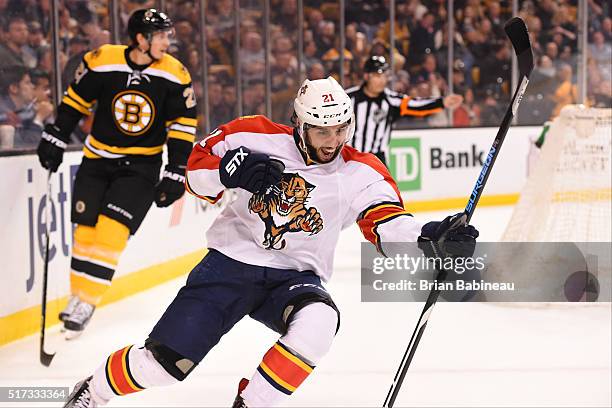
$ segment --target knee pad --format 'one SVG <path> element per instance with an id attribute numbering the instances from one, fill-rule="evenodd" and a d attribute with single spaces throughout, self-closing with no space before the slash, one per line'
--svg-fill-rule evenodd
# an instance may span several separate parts
<path id="1" fill-rule="evenodd" d="M 322 303 L 332 308 L 336 313 L 337 317 L 336 334 L 340 326 L 340 314 L 339 310 L 327 292 L 318 291 L 314 292 L 307 292 L 294 297 L 284 309 L 282 318 L 284 326 L 283 334 L 287 332 L 288 328 L 296 313 L 297 313 L 305 307 L 314 303 Z"/>
<path id="2" fill-rule="evenodd" d="M 329 350 L 336 333 L 339 319 L 337 310 L 325 303 L 321 302 L 315 302 L 307 305 L 294 314 L 288 328 L 287 332 L 280 340 L 281 343 L 297 354 L 309 364 L 316 365 Z"/>
<path id="3" fill-rule="evenodd" d="M 180 381 L 183 381 L 193 370 L 197 365 L 192 361 L 166 346 L 150 338 L 145 341 L 145 348 L 150 351 L 155 359 L 171 376 Z"/>

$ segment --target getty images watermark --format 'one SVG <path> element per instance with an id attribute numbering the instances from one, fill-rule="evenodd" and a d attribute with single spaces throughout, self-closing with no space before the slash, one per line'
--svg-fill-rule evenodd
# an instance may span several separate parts
<path id="1" fill-rule="evenodd" d="M 460 275 L 464 273 L 485 270 L 487 255 L 473 257 L 459 258 L 448 257 L 444 258 L 428 258 L 423 255 L 415 257 L 405 254 L 397 254 L 393 257 L 375 257 L 372 261 L 372 273 L 380 275 L 390 271 L 403 271 L 413 276 L 418 272 L 435 272 L 443 269 Z M 481 279 L 475 280 L 455 279 L 451 281 L 439 281 L 423 278 L 421 279 L 401 279 L 397 281 L 386 281 L 382 279 L 375 279 L 372 283 L 373 289 L 377 291 L 400 291 L 431 290 L 435 289 L 442 290 L 498 290 L 511 291 L 515 290 L 514 282 L 487 282 Z"/>
<path id="2" fill-rule="evenodd" d="M 425 256 L 416 243 L 392 243 L 384 245 L 385 257 L 373 246 L 364 242 L 361 249 L 361 289 L 363 301 L 424 301 L 431 290 L 440 290 L 442 301 L 545 302 L 610 301 L 612 249 L 608 243 L 567 243 L 477 243 L 473 256 L 461 258 L 446 257 L 434 258 Z M 444 279 L 440 279 L 440 271 L 445 271 Z"/>

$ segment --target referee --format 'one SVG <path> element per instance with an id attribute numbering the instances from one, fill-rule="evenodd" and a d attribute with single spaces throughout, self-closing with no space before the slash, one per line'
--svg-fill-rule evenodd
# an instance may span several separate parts
<path id="1" fill-rule="evenodd" d="M 392 124 L 401 116 L 416 116 L 421 117 L 440 112 L 445 108 L 456 108 L 463 102 L 463 96 L 451 94 L 443 98 L 421 99 L 413 99 L 407 95 L 395 92 L 387 88 L 389 66 L 384 56 L 371 56 L 364 65 L 364 81 L 362 85 L 350 88 L 346 90 L 353 103 L 356 124 L 354 137 L 350 142 L 352 146 L 361 151 L 375 154 L 387 166 L 386 153 L 389 143 Z"/>

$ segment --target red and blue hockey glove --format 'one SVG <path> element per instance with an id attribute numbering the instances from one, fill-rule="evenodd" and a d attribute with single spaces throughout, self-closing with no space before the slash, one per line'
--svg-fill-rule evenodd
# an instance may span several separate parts
<path id="1" fill-rule="evenodd" d="M 427 257 L 441 258 L 450 257 L 471 257 L 474 252 L 476 244 L 476 239 L 479 235 L 478 229 L 471 225 L 465 225 L 461 219 L 464 213 L 459 213 L 452 216 L 448 216 L 442 222 L 430 222 L 425 224 L 421 230 L 421 236 L 418 237 L 418 245 Z"/>
<path id="2" fill-rule="evenodd" d="M 275 185 L 281 181 L 282 175 L 285 168 L 284 164 L 280 160 L 272 159 L 267 154 L 251 152 L 248 148 L 242 146 L 238 148 L 228 151 L 221 160 L 219 170 L 221 183 L 228 188 L 242 188 L 254 194 L 263 191 L 271 185 Z"/>
<path id="3" fill-rule="evenodd" d="M 174 202 L 182 197 L 185 191 L 185 168 L 176 166 L 167 165 L 164 170 L 162 180 L 156 185 L 155 192 L 155 202 L 158 207 L 165 207 L 169 206 Z"/>
<path id="4" fill-rule="evenodd" d="M 37 150 L 37 155 L 42 166 L 52 172 L 56 172 L 63 159 L 63 154 L 67 144 L 62 138 L 59 128 L 56 126 L 51 124 L 47 124 L 42 132 L 41 137 Z"/>

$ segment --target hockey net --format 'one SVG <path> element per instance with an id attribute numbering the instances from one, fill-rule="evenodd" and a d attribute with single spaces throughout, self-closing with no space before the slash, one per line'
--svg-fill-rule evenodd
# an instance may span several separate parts
<path id="1" fill-rule="evenodd" d="M 611 221 L 612 197 L 611 190 L 611 135 L 612 109 L 596 109 L 573 105 L 568 105 L 562 109 L 560 116 L 554 120 L 544 142 L 539 158 L 522 192 L 509 224 L 502 237 L 502 241 L 511 242 L 608 242 L 612 240 Z"/>
<path id="2" fill-rule="evenodd" d="M 573 105 L 567 105 L 553 122 L 548 132 L 536 162 L 533 166 L 510 221 L 501 240 L 507 242 L 610 242 L 612 238 L 611 161 L 612 109 L 596 109 Z M 557 308 L 576 307 L 577 303 L 541 302 L 497 303 L 499 307 Z M 542 275 L 553 276 L 551 286 L 557 279 L 561 285 L 566 277 L 561 275 L 555 279 L 554 265 L 559 263 L 558 259 L 547 259 L 551 262 L 544 261 Z M 610 303 L 581 303 L 581 307 L 610 307 Z M 537 278 L 532 276 L 529 280 Z"/>

